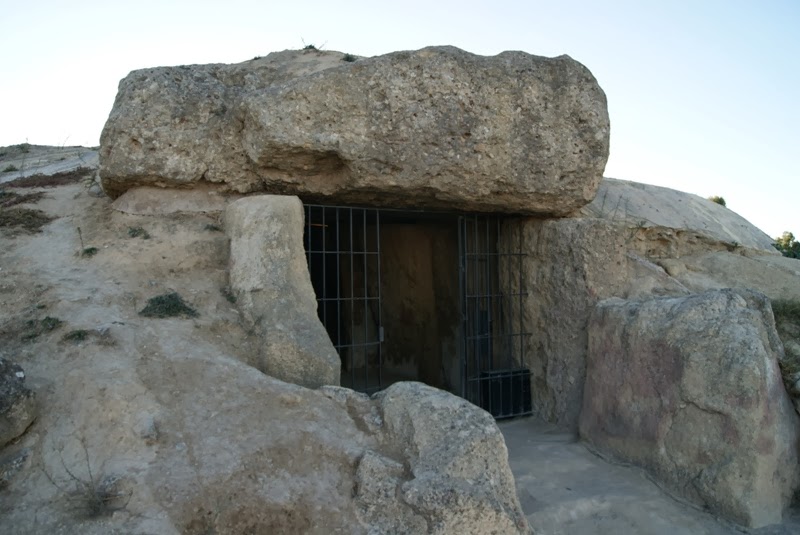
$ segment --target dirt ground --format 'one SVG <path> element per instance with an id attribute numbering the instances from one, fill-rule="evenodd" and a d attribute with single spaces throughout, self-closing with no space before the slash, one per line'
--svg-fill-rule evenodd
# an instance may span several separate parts
<path id="1" fill-rule="evenodd" d="M 607 462 L 591 452 L 571 433 L 530 417 L 499 423 L 505 438 L 521 504 L 531 526 L 536 533 L 563 535 L 635 534 L 640 535 L 715 535 L 749 533 L 761 535 L 787 535 L 800 533 L 800 511 L 792 511 L 783 524 L 750 530 L 734 525 L 673 497 L 658 486 L 639 468 Z"/>
<path id="2" fill-rule="evenodd" d="M 188 303 L 204 312 L 200 318 L 191 320 L 195 334 L 219 344 L 236 342 L 226 352 L 248 352 L 247 334 L 240 330 L 236 309 L 225 296 L 227 242 L 216 214 L 177 214 L 155 217 L 129 215 L 113 210 L 109 198 L 93 195 L 86 180 L 53 187 L 19 188 L 0 185 L 5 200 L 28 195 L 19 203 L 0 207 L 0 211 L 15 209 L 40 210 L 46 217 L 39 230 L 15 225 L 0 227 L 0 355 L 22 364 L 28 376 L 28 384 L 45 405 L 57 403 L 65 391 L 75 359 L 86 358 L 103 367 L 103 354 L 112 344 L 117 352 L 147 352 L 148 336 L 163 336 L 166 331 L 146 328 L 137 313 L 151 297 L 178 289 Z M 573 435 L 529 418 L 501 423 L 522 507 L 536 534 L 723 534 L 748 532 L 671 497 L 636 468 L 609 463 L 592 454 Z M 6 528 L 22 516 L 19 500 L 28 499 L 25 495 L 0 487 L 0 524 L 4 533 L 33 532 Z M 58 164 L 60 172 L 83 166 L 87 157 L 76 154 L 61 160 L 63 153 L 30 147 L 26 161 L 38 158 L 42 167 Z M 36 452 L 44 447 L 33 433 L 0 452 L 1 458 L 29 448 L 33 453 L 27 469 L 36 469 Z M 800 532 L 800 515 L 796 510 L 783 524 L 750 532 L 760 535 L 786 535 Z M 41 414 L 38 426 L 63 425 L 54 415 Z M 0 168 L 11 164 L 8 155 L 0 157 Z M 36 505 L 36 514 L 47 515 L 47 507 Z M 26 176 L 35 170 L 29 165 Z"/>

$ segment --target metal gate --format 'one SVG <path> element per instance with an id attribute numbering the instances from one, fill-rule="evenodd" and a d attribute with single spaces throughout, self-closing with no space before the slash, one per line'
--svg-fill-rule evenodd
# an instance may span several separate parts
<path id="1" fill-rule="evenodd" d="M 309 271 L 318 302 L 318 314 L 340 356 L 342 364 L 342 385 L 367 394 L 383 389 L 381 345 L 384 331 L 381 326 L 380 263 L 380 211 L 375 209 L 312 205 L 305 205 L 305 248 Z"/>
<path id="2" fill-rule="evenodd" d="M 488 411 L 498 419 L 531 414 L 530 372 L 523 366 L 528 333 L 524 332 L 523 299 L 526 295 L 523 274 L 522 232 L 502 232 L 503 221 L 495 217 L 480 215 L 445 215 L 436 219 L 442 224 L 458 226 L 458 273 L 452 273 L 458 279 L 461 314 L 458 357 L 462 371 L 460 390 L 463 397 Z M 319 317 L 342 361 L 341 385 L 369 394 L 379 391 L 390 383 L 383 371 L 382 345 L 384 337 L 381 314 L 381 215 L 385 209 L 305 205 L 305 247 L 309 273 L 317 298 Z M 404 216 L 414 220 L 420 215 L 404 211 Z M 390 222 L 398 217 L 398 211 L 391 211 Z"/>
<path id="3" fill-rule="evenodd" d="M 502 221 L 495 217 L 476 215 L 459 217 L 459 247 L 463 345 L 462 350 L 462 394 L 466 399 L 483 408 L 498 419 L 531 414 L 531 400 L 530 371 L 523 366 L 527 333 L 524 328 L 523 311 L 523 299 L 526 295 L 523 274 L 522 231 L 501 233 Z"/>

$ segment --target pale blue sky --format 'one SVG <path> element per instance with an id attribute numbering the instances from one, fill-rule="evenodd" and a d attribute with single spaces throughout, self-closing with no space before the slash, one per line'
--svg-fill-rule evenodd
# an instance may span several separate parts
<path id="1" fill-rule="evenodd" d="M 0 146 L 28 141 L 37 144 L 95 145 L 114 100 L 118 81 L 133 69 L 162 65 L 242 61 L 277 50 L 302 47 L 303 42 L 365 56 L 446 43 L 478 54 L 491 55 L 511 49 L 547 56 L 568 54 L 590 68 L 607 94 L 611 121 L 611 154 L 605 175 L 675 188 L 704 196 L 723 195 L 730 207 L 774 237 L 786 230 L 800 233 L 800 0 L 560 1 L 409 1 L 405 2 L 345 1 L 139 1 L 40 0 L 33 2 L 4 2 L 0 24 Z"/>

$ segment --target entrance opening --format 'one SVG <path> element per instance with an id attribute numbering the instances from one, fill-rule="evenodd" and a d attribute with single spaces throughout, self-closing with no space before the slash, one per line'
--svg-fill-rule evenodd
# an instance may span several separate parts
<path id="1" fill-rule="evenodd" d="M 305 245 L 309 271 L 318 302 L 318 314 L 342 360 L 341 385 L 371 394 L 401 380 L 417 380 L 462 396 L 500 418 L 531 413 L 530 373 L 524 367 L 525 334 L 523 327 L 522 302 L 524 295 L 521 242 L 503 234 L 502 221 L 495 217 L 333 206 L 305 205 Z"/>

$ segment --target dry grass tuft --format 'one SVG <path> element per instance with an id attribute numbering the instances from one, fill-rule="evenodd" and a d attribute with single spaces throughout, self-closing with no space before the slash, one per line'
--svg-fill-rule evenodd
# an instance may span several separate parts
<path id="1" fill-rule="evenodd" d="M 0 208 L 6 208 L 20 204 L 26 204 L 24 203 L 32 204 L 38 202 L 44 196 L 44 192 L 39 192 L 24 194 L 20 194 L 4 190 L 0 190 Z"/>
<path id="2" fill-rule="evenodd" d="M 5 228 L 21 230 L 25 230 L 33 233 L 41 231 L 42 227 L 52 221 L 53 219 L 40 210 L 21 208 L 12 208 L 0 210 L 0 228 Z"/>
<path id="3" fill-rule="evenodd" d="M 80 167 L 74 170 L 58 173 L 51 175 L 46 175 L 38 174 L 19 178 L 3 184 L 7 187 L 23 188 L 44 187 L 51 187 L 77 183 L 82 181 L 94 172 L 92 168 Z"/>

